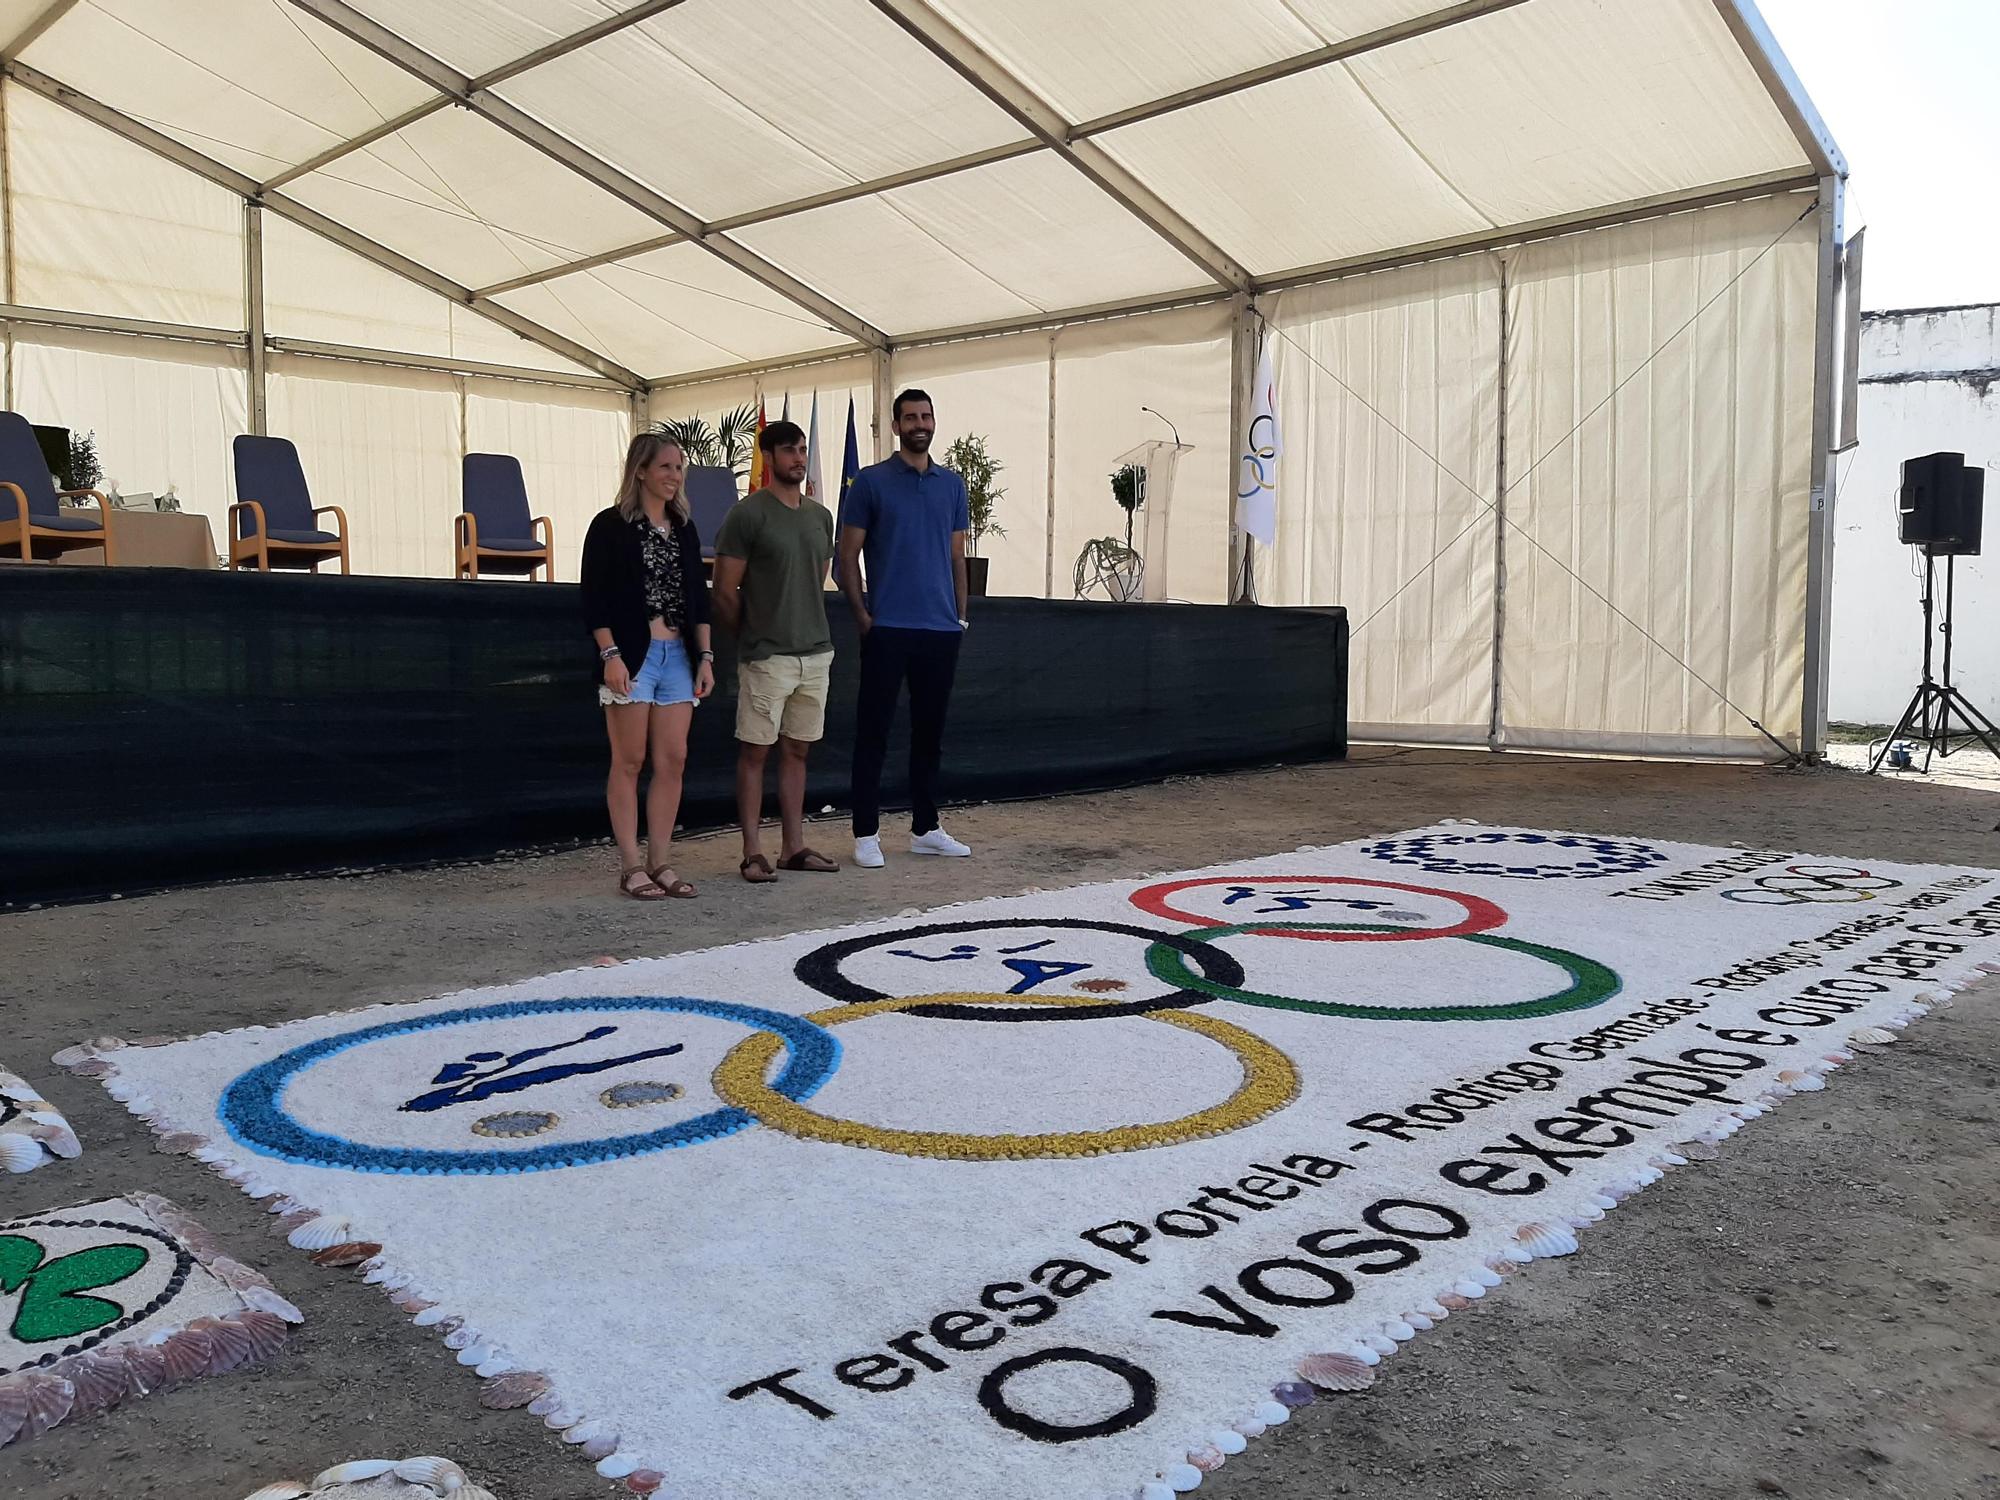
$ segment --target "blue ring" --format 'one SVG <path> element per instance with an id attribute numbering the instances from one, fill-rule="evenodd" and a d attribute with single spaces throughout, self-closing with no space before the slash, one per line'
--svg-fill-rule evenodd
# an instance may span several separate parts
<path id="1" fill-rule="evenodd" d="M 680 997 L 588 997 L 558 1000 L 506 1002 L 417 1016 L 303 1044 L 243 1073 L 224 1089 L 217 1113 L 233 1140 L 256 1152 L 293 1163 L 399 1175 L 501 1175 L 588 1165 L 695 1144 L 733 1134 L 757 1122 L 748 1111 L 726 1106 L 653 1132 L 518 1150 L 441 1150 L 365 1146 L 305 1128 L 285 1111 L 279 1100 L 292 1080 L 308 1068 L 343 1051 L 377 1040 L 476 1021 L 581 1011 L 660 1011 L 697 1014 L 732 1021 L 778 1036 L 787 1048 L 788 1062 L 773 1087 L 788 1099 L 803 1100 L 817 1092 L 840 1065 L 841 1043 L 827 1030 L 804 1018 L 740 1004 Z"/>

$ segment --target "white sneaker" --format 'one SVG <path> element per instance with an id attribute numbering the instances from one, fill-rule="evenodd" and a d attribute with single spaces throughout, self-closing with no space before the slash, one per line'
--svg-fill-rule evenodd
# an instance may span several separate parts
<path id="1" fill-rule="evenodd" d="M 910 850 L 913 855 L 961 857 L 969 856 L 972 852 L 968 846 L 947 834 L 941 826 L 924 835 L 912 835 Z"/>
<path id="2" fill-rule="evenodd" d="M 854 844 L 853 863 L 859 868 L 882 868 L 885 863 L 879 836 L 856 837 Z"/>

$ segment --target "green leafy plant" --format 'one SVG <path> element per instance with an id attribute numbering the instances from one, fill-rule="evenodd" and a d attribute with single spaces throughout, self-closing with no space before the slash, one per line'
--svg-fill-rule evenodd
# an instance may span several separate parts
<path id="1" fill-rule="evenodd" d="M 81 436 L 72 433 L 70 438 L 68 472 L 64 477 L 64 488 L 71 490 L 97 489 L 101 483 L 102 471 L 93 430 Z"/>
<path id="2" fill-rule="evenodd" d="M 966 485 L 969 517 L 968 554 L 977 557 L 981 540 L 988 536 L 1004 537 L 1006 532 L 996 519 L 997 505 L 1007 491 L 995 482 L 1005 465 L 988 452 L 986 436 L 969 433 L 954 439 L 944 452 L 942 462 L 960 475 Z"/>
<path id="3" fill-rule="evenodd" d="M 1127 464 L 1109 476 L 1114 500 L 1126 513 L 1126 544 L 1131 547 L 1136 511 L 1143 506 L 1146 471 L 1142 465 Z"/>
<path id="4" fill-rule="evenodd" d="M 694 415 L 653 424 L 653 430 L 663 436 L 671 437 L 684 449 L 691 464 L 728 468 L 739 480 L 747 476 L 756 435 L 756 406 L 746 404 L 720 414 L 713 426 L 703 416 Z"/>

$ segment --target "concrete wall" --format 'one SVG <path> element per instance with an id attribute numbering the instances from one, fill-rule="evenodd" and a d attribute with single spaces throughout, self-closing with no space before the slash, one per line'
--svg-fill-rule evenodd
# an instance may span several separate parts
<path id="1" fill-rule="evenodd" d="M 2000 305 L 1866 314 L 1860 354 L 1859 448 L 1835 459 L 1838 481 L 1831 643 L 1830 717 L 1837 722 L 1892 723 L 1900 715 L 1919 679 L 1921 662 L 1920 555 L 1897 541 L 1895 497 L 1902 460 L 1934 451 L 1955 450 L 1988 469 L 1985 556 L 1958 560 L 1955 681 L 1979 708 L 2000 720 Z"/>

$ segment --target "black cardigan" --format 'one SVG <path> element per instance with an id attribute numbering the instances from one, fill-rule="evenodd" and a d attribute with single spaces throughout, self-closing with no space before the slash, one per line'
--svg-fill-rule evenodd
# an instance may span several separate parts
<path id="1" fill-rule="evenodd" d="M 595 516 L 584 539 L 580 574 L 581 592 L 586 630 L 608 629 L 629 671 L 636 677 L 651 643 L 651 630 L 645 600 L 645 576 L 641 540 L 636 529 L 613 505 Z M 701 542 L 691 521 L 679 523 L 674 529 L 679 548 L 686 605 L 682 641 L 692 663 L 697 662 L 700 646 L 693 627 L 710 621 L 708 589 L 702 565 Z M 597 679 L 602 683 L 604 662 L 597 661 Z"/>

